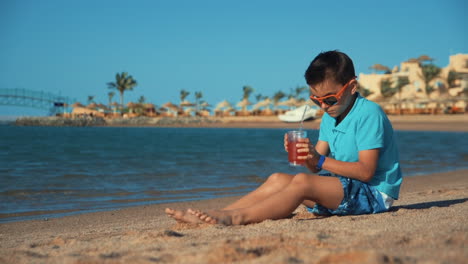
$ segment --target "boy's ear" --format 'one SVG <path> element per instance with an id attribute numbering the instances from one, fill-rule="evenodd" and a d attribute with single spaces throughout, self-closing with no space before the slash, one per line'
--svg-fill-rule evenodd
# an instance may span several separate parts
<path id="1" fill-rule="evenodd" d="M 352 87 L 351 94 L 353 95 L 357 92 L 359 85 L 357 81 L 355 80 L 353 80 L 352 84 L 351 82 Z"/>

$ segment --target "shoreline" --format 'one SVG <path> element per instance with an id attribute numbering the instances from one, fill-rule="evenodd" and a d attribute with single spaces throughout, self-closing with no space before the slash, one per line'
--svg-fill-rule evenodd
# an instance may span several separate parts
<path id="1" fill-rule="evenodd" d="M 294 129 L 299 127 L 300 123 L 288 123 L 280 121 L 276 116 L 257 116 L 237 117 L 233 116 L 227 117 L 196 117 L 162 118 L 161 117 L 119 118 L 115 119 L 93 118 L 89 117 L 77 118 L 41 117 L 27 117 L 17 120 L 14 124 L 21 126 L 68 126 L 115 127 L 167 127 L 180 128 L 184 127 L 193 128 L 273 128 Z M 393 126 L 394 130 L 431 131 L 464 132 L 468 132 L 468 114 L 459 114 L 457 115 L 392 115 L 388 116 Z M 304 121 L 304 127 L 307 129 L 319 129 L 321 119 Z"/>
<path id="2" fill-rule="evenodd" d="M 274 221 L 268 220 L 261 223 L 244 226 L 195 225 L 177 223 L 165 215 L 163 209 L 168 206 L 178 209 L 191 207 L 203 210 L 222 207 L 237 198 L 231 197 L 175 203 L 138 206 L 115 210 L 81 214 L 45 220 L 32 220 L 0 224 L 0 263 L 17 263 L 43 262 L 52 263 L 98 263 L 102 262 L 123 263 L 224 263 L 229 262 L 254 263 L 334 263 L 344 261 L 355 263 L 463 263 L 468 257 L 468 225 L 465 220 L 468 215 L 468 169 L 448 172 L 406 177 L 402 186 L 400 199 L 395 202 L 393 209 L 389 212 L 373 215 L 317 217 L 305 212 L 301 206 L 292 218 Z"/>

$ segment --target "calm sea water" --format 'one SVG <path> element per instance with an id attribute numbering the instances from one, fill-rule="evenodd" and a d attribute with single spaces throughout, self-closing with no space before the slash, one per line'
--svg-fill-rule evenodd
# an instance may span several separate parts
<path id="1" fill-rule="evenodd" d="M 138 205 L 203 199 L 244 194 L 258 185 L 270 174 L 277 171 L 297 173 L 305 169 L 288 167 L 287 154 L 283 148 L 284 129 L 167 128 L 51 127 L 21 127 L 0 125 L 0 222 L 47 218 L 83 212 L 97 211 Z M 468 168 L 468 133 L 440 132 L 407 132 L 397 131 L 403 171 L 406 176 Z M 316 140 L 319 131 L 309 130 L 309 138 Z"/>

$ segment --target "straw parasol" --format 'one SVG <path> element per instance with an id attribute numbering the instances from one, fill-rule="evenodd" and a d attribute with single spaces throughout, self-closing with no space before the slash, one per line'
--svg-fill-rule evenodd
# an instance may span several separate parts
<path id="1" fill-rule="evenodd" d="M 127 105 L 128 108 L 135 108 L 137 105 L 135 103 L 131 102 L 130 101 Z"/>
<path id="2" fill-rule="evenodd" d="M 249 101 L 247 100 L 249 99 L 243 99 L 243 100 L 237 103 L 236 106 L 239 107 L 244 108 L 250 105 L 251 105 L 253 104 Z"/>
<path id="3" fill-rule="evenodd" d="M 168 109 L 176 111 L 180 110 L 178 109 L 180 108 L 176 105 L 170 102 L 168 102 L 164 104 L 163 103 L 162 107 Z"/>
<path id="4" fill-rule="evenodd" d="M 76 102 L 71 105 L 73 108 L 80 107 L 84 107 L 80 102 Z"/>
<path id="5" fill-rule="evenodd" d="M 216 105 L 215 110 L 220 110 L 226 108 L 232 108 L 232 105 L 226 100 L 223 101 L 217 104 L 217 107 Z"/>
<path id="6" fill-rule="evenodd" d="M 206 102 L 204 102 L 200 104 L 200 107 L 202 107 L 202 109 L 206 109 L 207 107 L 211 107 L 211 105 Z"/>
<path id="7" fill-rule="evenodd" d="M 91 103 L 85 107 L 89 108 L 87 109 L 94 109 L 98 107 L 99 106 L 95 103 Z"/>
<path id="8" fill-rule="evenodd" d="M 97 106 L 97 108 L 99 108 L 107 110 L 109 108 L 107 106 L 101 103 L 100 102 Z"/>
<path id="9" fill-rule="evenodd" d="M 291 107 L 298 106 L 299 104 L 299 102 L 293 97 L 289 98 L 288 100 L 280 102 L 276 105 L 280 106 L 286 106 Z"/>
<path id="10" fill-rule="evenodd" d="M 269 106 L 270 106 L 272 102 L 271 102 L 270 98 L 268 98 L 266 99 L 261 101 L 255 104 L 252 108 L 254 110 L 256 110 L 263 107 L 269 108 Z"/>
<path id="11" fill-rule="evenodd" d="M 142 106 L 146 109 L 155 109 L 155 105 L 151 103 L 147 103 Z"/>
<path id="12" fill-rule="evenodd" d="M 185 109 L 184 112 L 187 113 L 195 112 L 195 109 L 193 107 L 189 107 Z"/>
<path id="13" fill-rule="evenodd" d="M 183 107 L 189 107 L 194 106 L 196 105 L 186 100 L 185 100 L 181 102 L 180 106 Z"/>

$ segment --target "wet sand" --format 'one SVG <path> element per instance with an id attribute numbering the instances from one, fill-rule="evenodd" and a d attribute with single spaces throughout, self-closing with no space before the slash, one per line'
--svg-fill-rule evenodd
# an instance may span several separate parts
<path id="1" fill-rule="evenodd" d="M 168 206 L 179 209 L 190 207 L 199 209 L 220 208 L 236 197 L 199 201 L 134 207 L 120 210 L 85 214 L 49 219 L 0 224 L 0 263 L 322 263 L 466 263 L 468 254 L 468 169 L 451 172 L 405 178 L 400 198 L 390 212 L 375 215 L 316 217 L 306 212 L 303 207 L 298 208 L 292 218 L 274 221 L 268 220 L 261 223 L 244 226 L 225 226 L 202 224 L 180 224 L 165 215 L 164 208 Z"/>

